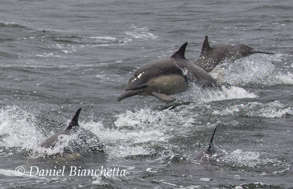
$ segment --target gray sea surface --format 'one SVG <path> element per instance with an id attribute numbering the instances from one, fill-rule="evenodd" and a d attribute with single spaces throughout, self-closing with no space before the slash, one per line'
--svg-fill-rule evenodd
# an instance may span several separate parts
<path id="1" fill-rule="evenodd" d="M 149 1 L 85 0 L 81 1 L 53 0 L 48 1 L 26 0 L 2 0 L 0 4 L 0 188 L 179 188 L 292 188 L 293 141 L 293 3 L 289 0 L 276 1 L 270 0 L 248 1 L 209 0 L 203 1 L 173 0 Z M 189 42 L 185 58 L 194 61 L 199 57 L 205 35 L 209 36 L 211 46 L 241 43 L 262 51 L 274 52 L 275 55 L 257 54 L 237 60 L 234 64 L 225 63 L 214 70 L 211 76 L 230 85 L 218 88 L 204 89 L 194 86 L 184 93 L 173 95 L 178 101 L 169 104 L 150 96 L 145 97 L 135 96 L 118 103 L 117 98 L 122 92 L 132 72 L 147 62 L 158 58 L 169 57 L 185 42 Z M 68 124 L 75 112 L 80 106 L 82 110 L 80 117 L 80 125 L 96 134 L 105 145 L 105 153 L 73 154 L 55 157 L 45 155 L 40 145 L 46 138 L 64 129 Z M 220 154 L 213 156 L 207 161 L 198 161 L 194 159 L 195 155 L 207 146 L 215 126 L 218 126 L 214 144 L 220 148 Z M 63 153 L 61 148 L 49 153 Z"/>

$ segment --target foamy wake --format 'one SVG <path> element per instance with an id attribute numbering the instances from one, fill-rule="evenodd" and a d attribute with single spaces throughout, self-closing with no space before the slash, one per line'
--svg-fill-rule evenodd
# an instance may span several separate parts
<path id="1" fill-rule="evenodd" d="M 236 99 L 251 98 L 255 98 L 259 97 L 255 94 L 250 92 L 242 88 L 233 86 L 232 87 L 228 87 L 222 86 L 221 89 L 207 90 L 203 90 L 201 97 L 202 101 L 205 102 L 209 102 L 218 101 Z"/>
<path id="2" fill-rule="evenodd" d="M 238 149 L 221 158 L 220 157 L 220 161 L 224 162 L 234 167 L 243 167 L 254 168 L 261 167 L 269 165 L 278 167 L 284 163 L 280 160 L 276 158 L 268 157 L 268 154 L 259 152 L 245 151 Z"/>
<path id="3" fill-rule="evenodd" d="M 289 107 L 287 107 L 279 102 L 280 101 L 275 101 L 268 103 L 250 102 L 246 104 L 240 104 L 225 108 L 224 110 L 214 110 L 213 114 L 218 115 L 233 115 L 249 117 L 254 117 L 275 118 L 280 118 L 289 115 L 293 115 L 293 110 Z"/>
<path id="4" fill-rule="evenodd" d="M 180 98 L 183 96 L 184 99 L 188 99 L 190 101 L 199 103 L 199 104 L 212 102 L 219 101 L 235 99 L 256 98 L 258 98 L 258 95 L 243 88 L 235 86 L 231 86 L 227 87 L 226 86 L 222 86 L 219 88 L 211 88 L 203 89 L 196 86 L 193 86 L 187 93 L 182 95 L 179 97 Z"/>
<path id="5" fill-rule="evenodd" d="M 238 60 L 233 63 L 225 63 L 216 67 L 211 73 L 212 76 L 219 81 L 224 83 L 228 83 L 232 85 L 246 85 L 250 84 L 257 85 L 268 85 L 289 84 L 293 84 L 293 74 L 287 71 L 287 69 L 281 69 L 271 62 L 273 61 L 278 62 L 282 65 L 285 60 L 285 55 L 279 54 L 273 56 L 269 55 L 256 54 L 256 55 L 249 56 Z"/>
<path id="6" fill-rule="evenodd" d="M 118 158 L 137 155 L 149 155 L 154 153 L 152 146 L 162 142 L 167 142 L 170 136 L 167 131 L 169 117 L 173 117 L 166 111 L 154 111 L 146 108 L 135 111 L 127 111 L 124 113 L 117 115 L 112 128 L 105 127 L 102 122 L 80 122 L 81 127 L 91 131 L 97 135 L 105 145 L 105 150 L 110 158 Z M 58 148 L 50 149 L 46 149 L 39 146 L 47 137 L 35 124 L 37 121 L 34 115 L 16 106 L 8 106 L 0 109 L 0 145 L 6 148 L 12 148 L 21 150 L 30 151 L 32 155 L 37 157 L 62 153 L 68 142 L 72 136 L 64 136 L 62 141 Z M 175 120 L 174 115 L 173 118 Z"/>

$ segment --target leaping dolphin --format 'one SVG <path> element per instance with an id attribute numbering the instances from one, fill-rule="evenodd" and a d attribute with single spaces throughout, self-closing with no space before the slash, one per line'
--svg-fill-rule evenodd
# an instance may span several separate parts
<path id="1" fill-rule="evenodd" d="M 68 145 L 67 147 L 66 145 L 66 150 L 70 152 L 74 152 L 79 151 L 79 152 L 94 151 L 103 151 L 103 145 L 95 134 L 90 131 L 83 128 L 79 126 L 78 121 L 81 108 L 79 108 L 73 117 L 71 121 L 66 129 L 50 137 L 44 141 L 41 145 L 41 147 L 46 148 L 50 148 L 52 149 L 59 145 L 61 145 L 62 141 L 62 137 L 67 136 L 73 136 L 74 134 L 74 137 L 70 138 Z"/>
<path id="2" fill-rule="evenodd" d="M 226 45 L 214 47 L 212 48 L 209 43 L 208 36 L 205 36 L 205 39 L 203 43 L 201 53 L 199 58 L 196 62 L 196 64 L 204 69 L 208 72 L 212 71 L 217 65 L 224 62 L 225 61 L 232 62 L 243 57 L 244 57 L 257 53 L 269 54 L 273 54 L 275 53 L 261 51 L 257 51 L 250 47 L 242 44 Z"/>
<path id="3" fill-rule="evenodd" d="M 200 67 L 189 61 L 185 57 L 185 53 L 186 47 L 188 43 L 186 42 L 181 46 L 179 50 L 174 53 L 170 58 L 164 58 L 155 60 L 148 63 L 144 65 L 135 71 L 131 76 L 125 88 L 125 90 L 118 98 L 118 102 L 126 98 L 136 95 L 151 95 L 168 102 L 176 100 L 168 95 L 170 95 L 182 92 L 188 89 L 191 83 L 195 83 L 201 86 L 211 86 L 216 85 L 215 79 L 210 76 L 205 70 Z"/>

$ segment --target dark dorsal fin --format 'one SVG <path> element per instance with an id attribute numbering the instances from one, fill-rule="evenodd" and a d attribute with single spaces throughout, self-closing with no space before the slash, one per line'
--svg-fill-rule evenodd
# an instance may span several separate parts
<path id="1" fill-rule="evenodd" d="M 79 108 L 73 117 L 70 123 L 69 122 L 69 126 L 65 129 L 68 130 L 69 130 L 76 126 L 79 126 L 78 122 L 79 116 L 81 109 L 82 108 Z"/>
<path id="2" fill-rule="evenodd" d="M 213 140 L 218 126 L 216 126 L 213 133 L 212 137 L 211 137 L 209 145 L 207 151 L 208 152 L 212 149 L 213 145 Z"/>
<path id="3" fill-rule="evenodd" d="M 188 42 L 184 43 L 179 49 L 179 50 L 174 53 L 171 57 L 171 58 L 186 59 L 185 56 L 185 52 Z"/>
<path id="4" fill-rule="evenodd" d="M 201 53 L 202 54 L 209 51 L 211 48 L 209 44 L 208 37 L 209 36 L 205 36 L 205 40 L 204 40 L 202 48 Z"/>

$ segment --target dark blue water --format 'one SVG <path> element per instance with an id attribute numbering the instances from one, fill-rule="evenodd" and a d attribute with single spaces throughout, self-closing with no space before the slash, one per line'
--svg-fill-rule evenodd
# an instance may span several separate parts
<path id="1" fill-rule="evenodd" d="M 159 1 L 43 1 L 1 0 L 0 13 L 0 188 L 22 187 L 35 188 L 67 187 L 72 188 L 211 188 L 292 188 L 292 163 L 293 77 L 293 40 L 292 36 L 293 24 L 292 16 L 293 6 L 291 1 Z M 213 70 L 212 77 L 232 85 L 218 89 L 201 89 L 195 86 L 184 93 L 173 95 L 180 102 L 169 105 L 153 97 L 133 97 L 117 103 L 117 98 L 124 88 L 132 72 L 137 68 L 153 59 L 170 56 L 185 42 L 189 42 L 185 56 L 192 61 L 198 58 L 205 35 L 209 35 L 211 46 L 236 43 L 246 44 L 258 50 L 275 52 L 275 55 L 254 55 L 238 60 L 232 64 L 225 64 Z M 84 155 L 73 154 L 65 157 L 46 157 L 39 146 L 46 138 L 64 129 L 75 112 L 79 107 L 83 109 L 80 116 L 80 125 L 96 134 L 106 146 L 105 153 L 91 153 Z M 215 140 L 216 145 L 221 148 L 221 156 L 215 156 L 208 162 L 199 162 L 194 159 L 195 153 L 206 147 L 215 125 L 219 125 Z M 71 175 L 73 167 L 77 170 L 123 170 L 120 175 L 87 175 L 81 174 Z M 64 170 L 63 174 L 42 175 L 40 170 Z M 15 169 L 20 166 L 25 169 L 24 174 L 16 174 Z"/>

